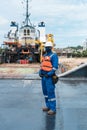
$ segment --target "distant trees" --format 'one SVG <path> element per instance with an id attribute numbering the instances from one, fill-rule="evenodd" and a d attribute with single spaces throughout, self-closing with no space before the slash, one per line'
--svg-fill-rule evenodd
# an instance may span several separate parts
<path id="1" fill-rule="evenodd" d="M 83 49 L 83 47 L 79 45 L 75 48 L 77 48 L 77 50 L 79 50 Z"/>
<path id="2" fill-rule="evenodd" d="M 72 49 L 75 50 L 79 50 L 83 49 L 83 47 L 79 45 L 76 47 L 67 47 Z"/>
<path id="3" fill-rule="evenodd" d="M 4 50 L 4 49 L 0 47 L 0 54 L 2 54 Z"/>
<path id="4" fill-rule="evenodd" d="M 87 57 L 87 49 L 85 50 L 83 50 L 83 47 L 79 45 L 75 47 L 69 47 L 66 49 L 71 50 L 71 53 L 72 57 Z"/>
<path id="5" fill-rule="evenodd" d="M 87 57 L 87 50 L 83 51 L 82 52 L 80 51 L 73 51 L 72 56 L 73 57 Z"/>
<path id="6" fill-rule="evenodd" d="M 2 51 L 1 47 L 0 46 L 0 55 Z"/>
<path id="7" fill-rule="evenodd" d="M 82 52 L 82 57 L 87 57 L 87 50 L 86 50 Z"/>

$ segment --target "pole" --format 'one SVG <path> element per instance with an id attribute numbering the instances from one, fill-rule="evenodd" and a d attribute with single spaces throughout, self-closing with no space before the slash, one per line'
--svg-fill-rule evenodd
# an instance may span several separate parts
<path id="1" fill-rule="evenodd" d="M 41 41 L 41 52 L 40 59 L 40 63 L 42 60 L 42 45 L 43 43 Z"/>
<path id="2" fill-rule="evenodd" d="M 28 11 L 28 0 L 26 2 L 26 22 L 28 26 L 28 16 L 29 18 Z"/>

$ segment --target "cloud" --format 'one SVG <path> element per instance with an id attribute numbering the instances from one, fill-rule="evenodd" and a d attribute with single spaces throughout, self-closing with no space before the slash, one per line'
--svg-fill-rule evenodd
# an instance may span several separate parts
<path id="1" fill-rule="evenodd" d="M 79 28 L 83 28 L 82 29 L 87 27 L 87 12 L 86 14 L 87 10 L 87 3 L 84 5 L 81 0 L 80 1 L 80 2 L 75 3 L 76 0 L 74 0 L 74 3 L 70 2 L 70 1 L 65 3 L 64 0 L 63 0 L 62 4 L 61 2 L 58 3 L 57 1 L 56 3 L 52 0 L 49 3 L 49 0 L 45 1 L 41 1 L 38 7 L 36 2 L 35 5 L 36 3 L 35 9 L 33 6 L 31 11 L 32 13 L 32 17 L 34 22 L 34 19 L 38 21 L 43 20 L 46 24 L 48 28 L 49 26 L 48 31 L 50 27 L 51 28 L 53 28 L 54 27 L 57 32 L 57 28 L 62 28 L 63 31 L 67 31 L 65 29 L 66 26 L 68 31 L 70 31 L 71 28 L 75 28 L 75 29 Z M 40 5 L 41 3 L 42 5 Z M 41 6 L 43 5 L 43 7 Z"/>
<path id="2" fill-rule="evenodd" d="M 75 44 L 75 39 L 79 41 L 82 41 L 87 35 L 87 30 L 86 32 L 87 26 L 87 0 L 67 0 L 68 1 L 64 0 L 32 0 L 29 4 L 30 7 L 29 12 L 31 13 L 31 17 L 30 18 L 32 23 L 39 23 L 40 21 L 44 21 L 46 24 L 46 32 L 49 33 L 53 33 L 55 36 L 55 40 L 61 43 L 62 39 L 63 39 L 66 41 L 68 41 L 68 39 L 73 42 L 73 40 Z M 3 0 L 2 3 L 1 5 L 0 3 L 0 25 L 3 25 L 8 23 L 8 27 L 10 23 L 10 21 L 14 20 L 18 22 L 18 23 L 22 23 L 22 22 L 25 18 L 26 17 L 22 15 L 25 14 L 26 11 L 25 8 L 26 5 L 20 2 L 24 0 L 6 0 L 8 1 Z M 2 30 L 6 30 L 6 25 L 5 27 L 4 25 Z M 3 8 L 4 7 L 6 8 Z M 63 42 L 64 44 L 64 41 Z"/>

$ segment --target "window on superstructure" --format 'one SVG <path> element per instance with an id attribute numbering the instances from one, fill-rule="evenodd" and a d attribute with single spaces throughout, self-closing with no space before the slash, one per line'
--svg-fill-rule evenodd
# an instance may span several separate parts
<path id="1" fill-rule="evenodd" d="M 27 35 L 30 35 L 30 30 L 28 28 L 27 33 Z"/>
<path id="2" fill-rule="evenodd" d="M 26 29 L 24 29 L 24 35 L 26 35 Z"/>

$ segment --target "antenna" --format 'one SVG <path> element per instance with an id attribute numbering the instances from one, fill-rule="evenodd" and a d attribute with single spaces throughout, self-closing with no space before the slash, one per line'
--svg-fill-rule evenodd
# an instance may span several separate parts
<path id="1" fill-rule="evenodd" d="M 25 3 L 26 1 L 26 16 L 25 21 L 25 25 L 29 25 L 29 23 L 32 27 L 32 24 L 29 17 L 30 17 L 31 13 L 29 13 L 29 2 L 32 0 L 25 0 L 27 1 L 24 0 Z"/>

